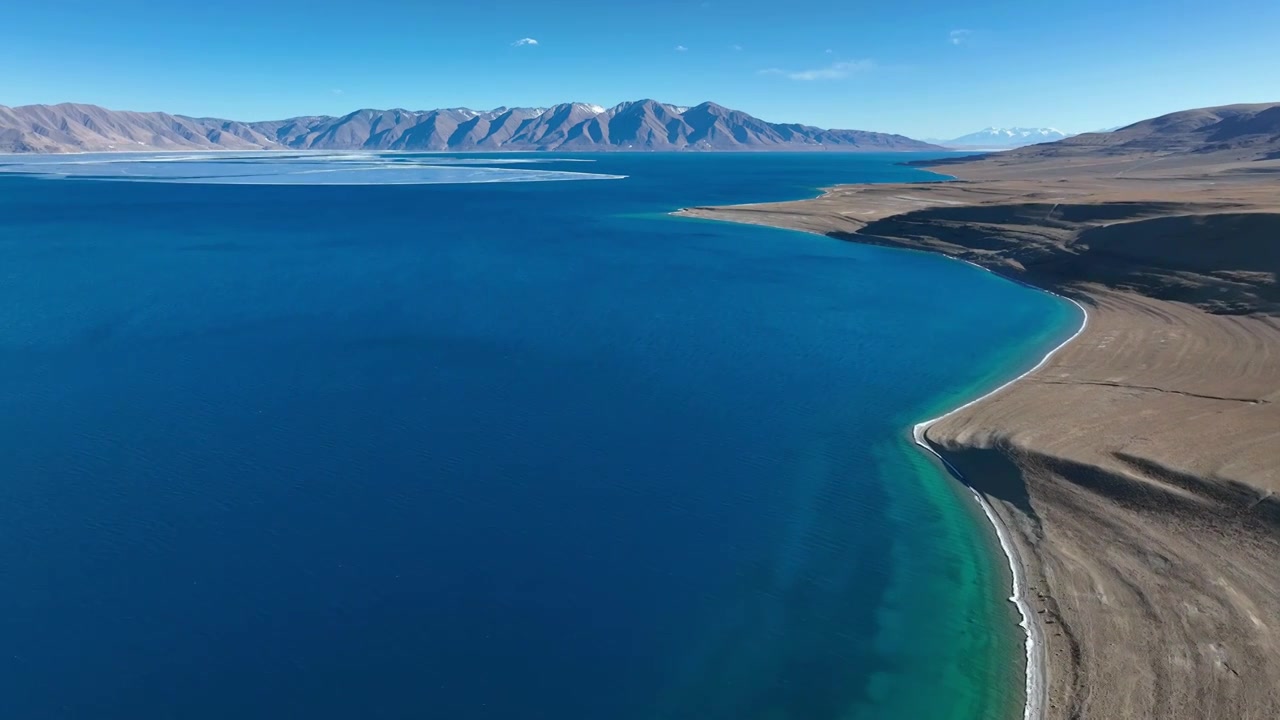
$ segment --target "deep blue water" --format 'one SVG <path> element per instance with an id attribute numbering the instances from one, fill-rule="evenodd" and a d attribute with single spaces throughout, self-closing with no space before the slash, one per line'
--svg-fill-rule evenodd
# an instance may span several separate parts
<path id="1" fill-rule="evenodd" d="M 1012 373 L 1068 325 L 1072 312 L 1054 299 L 945 258 L 848 244 L 811 235 L 666 217 L 677 206 L 804 197 L 833 182 L 925 179 L 892 155 L 613 155 L 549 168 L 628 175 L 624 180 L 459 185 L 323 187 L 158 184 L 0 177 L 0 716 L 8 718 L 462 718 L 829 720 L 862 717 L 990 717 L 1018 704 L 1020 651 L 998 555 L 964 496 L 903 442 L 902 430 L 949 399 Z"/>

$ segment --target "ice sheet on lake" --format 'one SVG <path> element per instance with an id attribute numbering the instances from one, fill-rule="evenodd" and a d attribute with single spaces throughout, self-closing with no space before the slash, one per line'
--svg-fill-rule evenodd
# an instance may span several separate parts
<path id="1" fill-rule="evenodd" d="M 265 152 L 249 153 L 212 152 L 208 153 L 93 153 L 66 155 L 0 155 L 0 173 L 15 173 L 60 178 L 207 184 L 336 185 L 410 184 L 445 184 L 617 179 L 624 176 L 537 168 L 541 163 L 584 162 L 578 159 L 519 157 L 463 157 L 425 153 L 376 153 L 372 152 L 304 153 Z"/>

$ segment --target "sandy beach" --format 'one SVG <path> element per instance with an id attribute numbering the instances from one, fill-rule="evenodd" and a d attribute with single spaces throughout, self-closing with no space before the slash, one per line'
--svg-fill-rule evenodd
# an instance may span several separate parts
<path id="1" fill-rule="evenodd" d="M 1088 323 L 1079 335 L 1021 380 L 923 427 L 921 437 L 961 476 L 1007 533 L 1035 639 L 1044 638 L 1031 659 L 1033 676 L 1045 662 L 1043 703 L 1030 697 L 1029 718 L 1280 718 L 1280 330 L 1280 160 L 1211 164 L 1181 155 L 1015 162 L 994 159 L 940 168 L 957 182 L 836 187 L 814 200 L 733 208 L 690 208 L 681 214 L 809 231 L 845 240 L 944 253 L 1067 297 L 1087 309 Z"/>

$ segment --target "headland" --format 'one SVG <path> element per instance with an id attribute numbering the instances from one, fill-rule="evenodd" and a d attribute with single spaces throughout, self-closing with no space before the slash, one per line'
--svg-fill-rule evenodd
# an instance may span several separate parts
<path id="1" fill-rule="evenodd" d="M 1280 716 L 1280 274 L 1280 152 L 1264 147 L 1159 147 L 1159 133 L 1145 132 L 1135 148 L 1088 139 L 945 163 L 953 182 L 835 187 L 814 200 L 724 208 L 689 208 L 681 214 L 815 232 L 844 240 L 943 253 L 1061 295 L 1084 307 L 1089 319 L 1079 334 L 1020 380 L 919 428 L 918 436 L 976 493 L 1008 544 L 1016 583 L 1023 582 L 1033 638 L 1043 638 L 1043 703 L 1029 682 L 1029 718 L 1259 718 Z M 1266 123 L 1280 107 L 1246 106 Z"/>

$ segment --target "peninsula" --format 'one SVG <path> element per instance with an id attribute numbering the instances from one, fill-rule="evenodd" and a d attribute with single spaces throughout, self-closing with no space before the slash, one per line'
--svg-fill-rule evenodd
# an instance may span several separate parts
<path id="1" fill-rule="evenodd" d="M 815 200 L 738 207 L 686 209 L 686 215 L 806 230 L 844 240 L 943 253 L 1074 299 L 1089 313 L 1085 330 L 1028 377 L 927 427 L 923 437 L 991 506 L 1010 537 L 1026 580 L 1028 601 L 1047 672 L 1044 696 L 1027 703 L 1047 718 L 1280 718 L 1280 327 L 1280 103 L 1218 107 L 1175 113 L 1102 134 L 1089 134 L 1000 154 L 943 161 L 955 182 L 835 187 Z"/>

